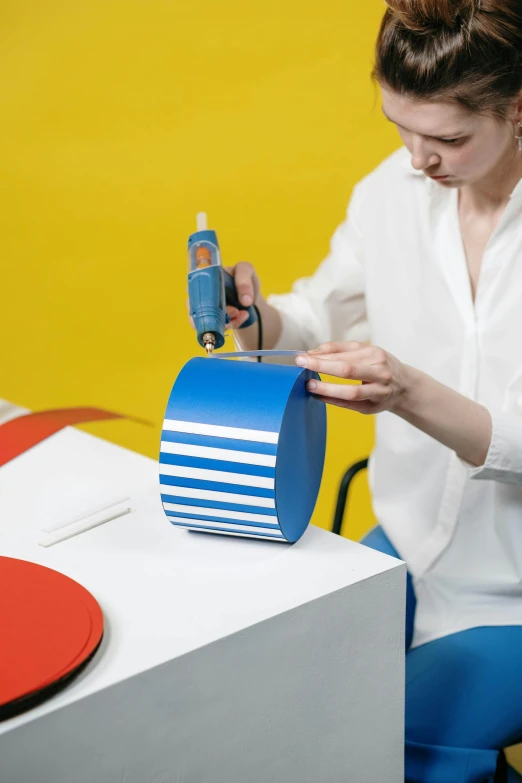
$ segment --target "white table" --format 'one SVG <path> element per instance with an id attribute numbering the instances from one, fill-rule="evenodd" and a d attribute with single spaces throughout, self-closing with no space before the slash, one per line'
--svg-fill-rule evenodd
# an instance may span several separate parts
<path id="1" fill-rule="evenodd" d="M 93 593 L 103 610 L 107 626 L 102 646 L 83 674 L 62 693 L 31 711 L 0 724 L 0 779 L 6 783 L 301 783 L 398 783 L 403 780 L 404 645 L 405 566 L 401 562 L 311 526 L 299 543 L 291 545 L 186 532 L 170 526 L 160 506 L 156 462 L 69 427 L 0 469 L 0 553 L 47 565 L 77 580 Z M 37 545 L 44 524 L 76 511 L 81 503 L 107 489 L 131 496 L 135 512 L 47 549 Z"/>

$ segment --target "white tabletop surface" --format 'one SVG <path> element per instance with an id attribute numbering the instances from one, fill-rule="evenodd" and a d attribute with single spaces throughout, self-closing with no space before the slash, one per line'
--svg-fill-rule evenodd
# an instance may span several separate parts
<path id="1" fill-rule="evenodd" d="M 311 525 L 299 543 L 293 545 L 189 532 L 173 527 L 164 515 L 159 498 L 157 462 L 72 428 L 67 428 L 0 468 L 0 554 L 40 563 L 72 577 L 93 593 L 103 609 L 106 626 L 102 647 L 83 675 L 63 692 L 39 707 L 0 724 L 0 734 L 110 685 L 297 606 L 397 566 L 398 561 Z M 38 545 L 44 526 L 72 517 L 108 494 L 130 498 L 134 512 L 46 549 Z"/>

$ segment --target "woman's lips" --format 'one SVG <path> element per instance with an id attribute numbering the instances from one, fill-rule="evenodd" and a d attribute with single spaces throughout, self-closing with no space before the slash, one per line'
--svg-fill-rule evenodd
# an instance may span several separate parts
<path id="1" fill-rule="evenodd" d="M 449 175 L 438 176 L 432 175 L 428 175 L 431 179 L 439 181 L 442 180 L 447 179 Z"/>

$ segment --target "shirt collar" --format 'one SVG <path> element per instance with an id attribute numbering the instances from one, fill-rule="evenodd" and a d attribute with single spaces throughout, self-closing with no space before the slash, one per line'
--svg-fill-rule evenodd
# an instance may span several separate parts
<path id="1" fill-rule="evenodd" d="M 522 202 L 522 178 L 517 184 L 512 192 L 510 196 L 510 200 L 513 200 L 517 202 Z"/>

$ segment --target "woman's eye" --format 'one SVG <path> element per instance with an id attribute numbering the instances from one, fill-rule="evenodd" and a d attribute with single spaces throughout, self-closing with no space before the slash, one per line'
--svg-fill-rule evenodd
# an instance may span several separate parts
<path id="1" fill-rule="evenodd" d="M 466 140 L 465 136 L 460 138 L 452 139 L 443 139 L 442 142 L 446 144 L 455 146 L 462 145 Z"/>

